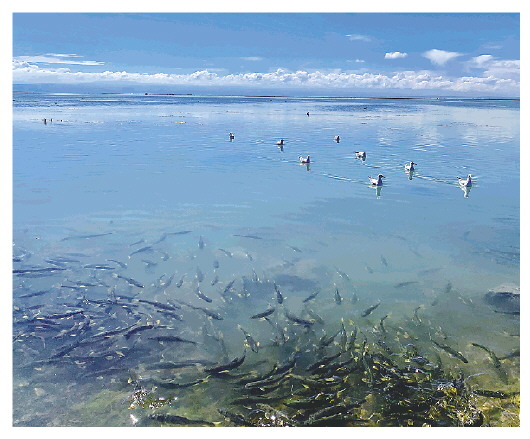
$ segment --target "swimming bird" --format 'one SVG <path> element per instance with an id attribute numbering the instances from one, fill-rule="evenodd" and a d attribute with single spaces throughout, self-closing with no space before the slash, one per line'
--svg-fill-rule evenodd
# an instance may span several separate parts
<path id="1" fill-rule="evenodd" d="M 338 144 L 340 141 L 340 136 L 338 135 L 334 137 L 334 142 L 335 140 Z"/>
<path id="2" fill-rule="evenodd" d="M 284 139 L 280 139 L 277 143 L 277 145 L 284 145 Z"/>
<path id="3" fill-rule="evenodd" d="M 234 135 L 231 131 L 229 134 L 229 138 L 232 139 L 234 139 L 235 136 Z"/>
<path id="4" fill-rule="evenodd" d="M 410 164 L 405 165 L 405 170 L 408 171 L 413 171 L 415 170 L 414 165 L 418 165 L 417 164 L 411 161 Z"/>
<path id="5" fill-rule="evenodd" d="M 301 156 L 299 156 L 299 159 L 300 163 L 306 164 L 310 163 L 310 157 L 308 154 L 307 158 L 305 158 Z"/>
<path id="6" fill-rule="evenodd" d="M 472 182 L 471 178 L 472 178 L 471 174 L 468 174 L 467 179 L 463 179 L 457 176 L 459 184 L 461 187 L 470 187 L 472 186 Z"/>
<path id="7" fill-rule="evenodd" d="M 377 179 L 373 178 L 370 175 L 369 177 L 370 181 L 373 186 L 381 186 L 383 185 L 382 178 L 386 178 L 381 174 L 379 174 Z"/>
<path id="8" fill-rule="evenodd" d="M 357 158 L 365 159 L 366 157 L 366 152 L 362 152 L 356 151 L 355 152 Z"/>

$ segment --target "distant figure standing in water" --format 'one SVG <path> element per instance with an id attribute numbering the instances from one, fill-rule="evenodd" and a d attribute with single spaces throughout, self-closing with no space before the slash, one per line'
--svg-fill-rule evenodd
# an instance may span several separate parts
<path id="1" fill-rule="evenodd" d="M 231 132 L 230 131 L 229 136 L 230 140 L 233 140 L 235 137 L 233 133 Z"/>
<path id="2" fill-rule="evenodd" d="M 309 112 L 306 113 L 308 117 L 310 114 Z"/>

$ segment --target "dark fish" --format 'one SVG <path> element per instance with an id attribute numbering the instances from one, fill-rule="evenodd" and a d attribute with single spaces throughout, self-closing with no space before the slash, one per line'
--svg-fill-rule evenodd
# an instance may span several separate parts
<path id="1" fill-rule="evenodd" d="M 196 278 L 199 283 L 203 281 L 204 280 L 204 276 L 202 272 L 199 267 L 197 267 L 196 274 Z"/>
<path id="2" fill-rule="evenodd" d="M 184 339 L 178 336 L 165 335 L 161 335 L 159 336 L 149 337 L 150 340 L 154 340 L 160 342 L 171 342 L 188 343 L 192 344 L 197 345 L 197 342 L 190 340 Z"/>
<path id="3" fill-rule="evenodd" d="M 213 263 L 213 267 L 214 269 L 218 269 L 219 268 L 219 264 L 218 260 L 214 260 Z"/>
<path id="4" fill-rule="evenodd" d="M 203 240 L 202 236 L 201 235 L 198 242 L 198 246 L 200 250 L 204 249 L 205 245 L 205 244 Z"/>
<path id="5" fill-rule="evenodd" d="M 314 363 L 313 363 L 306 367 L 306 371 L 310 371 L 311 372 L 316 370 L 322 367 L 327 365 L 332 361 L 337 358 L 342 354 L 342 351 L 341 351 L 336 354 L 335 354 L 322 358 L 323 359 L 318 361 Z"/>
<path id="6" fill-rule="evenodd" d="M 152 252 L 155 250 L 153 248 L 150 244 L 149 246 L 145 246 L 132 252 L 128 257 L 131 258 L 131 256 L 132 256 L 139 253 Z"/>
<path id="7" fill-rule="evenodd" d="M 373 272 L 374 272 L 372 268 L 368 266 L 365 266 L 365 269 L 369 272 L 367 273 L 373 274 Z"/>
<path id="8" fill-rule="evenodd" d="M 211 303 L 213 301 L 212 299 L 208 297 L 197 288 L 196 291 L 196 295 L 201 299 L 209 303 Z"/>
<path id="9" fill-rule="evenodd" d="M 124 335 L 125 338 L 127 339 L 131 337 L 133 335 L 137 333 L 146 330 L 155 328 L 154 327 L 154 325 L 150 324 L 145 324 L 147 325 L 143 325 L 137 326 L 127 331 Z"/>
<path id="10" fill-rule="evenodd" d="M 336 303 L 340 305 L 340 303 L 341 305 L 343 300 L 339 292 L 338 288 L 336 288 L 335 297 L 334 295 L 335 301 Z"/>
<path id="11" fill-rule="evenodd" d="M 70 312 L 54 314 L 42 316 L 39 316 L 36 318 L 41 319 L 49 320 L 67 318 L 75 315 L 82 314 L 86 311 L 82 310 L 77 310 L 75 311 L 70 311 Z"/>
<path id="12" fill-rule="evenodd" d="M 107 259 L 107 261 L 116 263 L 117 264 L 122 268 L 127 268 L 127 264 L 119 261 L 117 260 L 111 259 Z"/>
<path id="13" fill-rule="evenodd" d="M 128 245 L 130 246 L 134 246 L 142 243 L 146 241 L 143 239 L 140 240 L 134 243 Z"/>
<path id="14" fill-rule="evenodd" d="M 158 370 L 175 369 L 179 369 L 199 365 L 206 366 L 211 365 L 216 363 L 209 360 L 201 359 L 193 359 L 191 360 L 187 360 L 176 362 L 161 362 L 147 365 L 145 370 Z"/>
<path id="15" fill-rule="evenodd" d="M 499 359 L 494 352 L 490 349 L 484 346 L 477 343 L 472 342 L 471 345 L 472 345 L 481 349 L 482 349 L 487 352 L 490 357 L 495 368 L 501 368 L 501 364 Z"/>
<path id="16" fill-rule="evenodd" d="M 53 258 L 47 259 L 45 259 L 45 261 L 56 265 L 61 265 L 69 263 L 77 263 L 81 262 L 80 260 L 66 257 L 64 257 L 58 256 Z"/>
<path id="17" fill-rule="evenodd" d="M 303 298 L 303 303 L 307 303 L 307 302 L 316 298 L 316 297 L 320 292 L 320 290 L 318 290 L 316 291 L 304 299 Z"/>
<path id="18" fill-rule="evenodd" d="M 84 265 L 83 268 L 89 269 L 104 270 L 111 270 L 115 269 L 112 266 L 103 264 L 86 264 L 88 265 Z"/>
<path id="19" fill-rule="evenodd" d="M 146 269 L 149 269 L 158 265 L 158 263 L 143 259 L 140 261 L 142 262 L 146 265 Z"/>
<path id="20" fill-rule="evenodd" d="M 251 319 L 257 319 L 264 318 L 270 315 L 274 312 L 276 308 L 274 307 L 269 307 L 268 309 L 264 311 L 251 316 Z"/>
<path id="21" fill-rule="evenodd" d="M 117 273 L 114 273 L 113 276 L 117 278 L 125 280 L 128 283 L 133 286 L 135 286 L 139 288 L 144 288 L 144 285 L 133 279 L 128 277 L 126 277 Z"/>
<path id="22" fill-rule="evenodd" d="M 383 266 L 388 267 L 388 265 L 387 261 L 382 254 L 380 257 L 382 265 L 385 265 Z"/>
<path id="23" fill-rule="evenodd" d="M 305 311 L 310 317 L 318 323 L 320 324 L 324 324 L 325 323 L 323 319 L 315 312 L 309 308 L 306 307 Z"/>
<path id="24" fill-rule="evenodd" d="M 256 342 L 250 334 L 246 331 L 239 325 L 238 324 L 238 328 L 243 332 L 247 344 L 253 352 L 258 353 L 259 349 L 259 342 Z"/>
<path id="25" fill-rule="evenodd" d="M 219 278 L 217 274 L 211 282 L 211 286 L 212 286 L 216 285 L 219 281 Z"/>
<path id="26" fill-rule="evenodd" d="M 146 417 L 149 419 L 163 424 L 188 425 L 201 425 L 214 426 L 213 423 L 205 420 L 197 419 L 191 419 L 184 417 L 176 415 L 166 414 L 150 414 Z"/>
<path id="27" fill-rule="evenodd" d="M 520 357 L 520 350 L 518 349 L 505 356 L 501 357 L 499 357 L 499 360 L 504 360 L 517 357 Z"/>
<path id="28" fill-rule="evenodd" d="M 70 240 L 75 239 L 89 239 L 97 237 L 105 236 L 115 233 L 113 232 L 108 232 L 106 233 L 96 234 L 82 235 L 66 237 L 61 240 L 62 241 Z"/>
<path id="29" fill-rule="evenodd" d="M 294 315 L 288 311 L 286 311 L 285 314 L 288 320 L 292 321 L 293 323 L 302 325 L 306 326 L 310 326 L 315 323 L 314 322 L 309 320 L 303 319 Z"/>
<path id="30" fill-rule="evenodd" d="M 400 288 L 411 285 L 419 282 L 415 281 L 409 281 L 407 282 L 402 282 L 395 285 L 394 284 L 394 288 Z"/>
<path id="31" fill-rule="evenodd" d="M 365 317 L 372 313 L 381 303 L 382 302 L 378 302 L 378 303 L 373 305 L 369 307 L 365 310 L 362 312 L 361 316 L 364 317 Z"/>
<path id="32" fill-rule="evenodd" d="M 436 346 L 445 351 L 452 356 L 460 360 L 464 363 L 468 363 L 468 360 L 459 352 L 446 345 L 441 344 L 437 343 L 434 339 L 432 341 Z"/>
<path id="33" fill-rule="evenodd" d="M 226 285 L 223 291 L 222 295 L 224 295 L 229 292 L 230 288 L 231 289 L 235 282 L 235 279 L 234 279 Z"/>
<path id="34" fill-rule="evenodd" d="M 284 298 L 279 288 L 276 283 L 274 283 L 274 287 L 275 289 L 277 302 L 278 304 L 282 304 L 284 300 Z"/>
<path id="35" fill-rule="evenodd" d="M 500 391 L 495 391 L 479 389 L 476 389 L 472 391 L 475 394 L 482 396 L 493 398 L 505 399 L 510 397 L 519 393 L 520 392 L 507 393 Z"/>
<path id="36" fill-rule="evenodd" d="M 208 373 L 222 373 L 227 372 L 236 368 L 240 366 L 244 362 L 246 355 L 247 354 L 243 354 L 241 357 L 237 357 L 235 358 L 230 362 L 226 364 L 219 365 L 211 368 L 205 368 L 205 372 Z"/>
<path id="37" fill-rule="evenodd" d="M 223 320 L 223 317 L 218 313 L 214 311 L 210 310 L 206 308 L 200 307 L 198 307 L 194 308 L 201 311 L 209 317 L 214 319 L 217 320 Z"/>
<path id="38" fill-rule="evenodd" d="M 241 237 L 246 238 L 259 240 L 264 238 L 254 235 L 246 235 L 234 234 L 233 236 L 237 237 Z"/>
<path id="39" fill-rule="evenodd" d="M 384 321 L 388 318 L 388 314 L 383 317 L 382 317 L 380 321 L 379 326 L 381 332 L 386 334 L 387 332 L 386 328 L 384 326 Z"/>
<path id="40" fill-rule="evenodd" d="M 152 301 L 144 299 L 138 299 L 137 298 L 138 302 L 145 303 L 149 304 L 157 308 L 173 311 L 180 308 L 179 306 L 172 304 L 163 303 L 155 301 Z"/>
<path id="41" fill-rule="evenodd" d="M 176 287 L 179 288 L 182 286 L 184 279 L 186 275 L 185 273 L 181 278 L 176 284 Z"/>
<path id="42" fill-rule="evenodd" d="M 32 269 L 14 269 L 13 272 L 15 274 L 38 273 L 53 272 L 58 271 L 62 271 L 66 270 L 66 268 L 58 267 L 53 267 L 36 268 Z"/>
<path id="43" fill-rule="evenodd" d="M 303 251 L 297 247 L 288 245 L 288 247 L 292 249 L 294 251 L 300 253 Z"/>
<path id="44" fill-rule="evenodd" d="M 231 421 L 234 425 L 239 426 L 253 426 L 253 424 L 247 421 L 246 421 L 244 416 L 240 414 L 230 412 L 224 409 L 218 409 L 218 412 L 223 416 Z"/>
<path id="45" fill-rule="evenodd" d="M 34 297 L 38 296 L 43 295 L 50 292 L 50 290 L 41 290 L 39 291 L 33 292 L 18 296 L 20 297 L 18 298 L 27 298 Z"/>
<path id="46" fill-rule="evenodd" d="M 169 236 L 180 235 L 191 233 L 191 231 L 189 231 L 185 230 L 187 231 L 171 232 L 163 233 L 159 239 L 155 242 L 152 244 L 157 244 L 167 239 Z M 139 242 L 143 242 L 143 239 L 142 241 Z"/>
<path id="47" fill-rule="evenodd" d="M 251 261 L 253 261 L 253 259 L 252 255 L 247 252 L 245 252 L 246 257 Z"/>
<path id="48" fill-rule="evenodd" d="M 219 250 L 225 254 L 227 256 L 231 258 L 233 255 L 232 253 L 221 248 L 217 249 Z"/>
<path id="49" fill-rule="evenodd" d="M 336 272 L 338 273 L 340 277 L 349 281 L 350 279 L 348 275 L 344 272 L 335 267 Z"/>
<path id="50" fill-rule="evenodd" d="M 181 383 L 158 381 L 155 382 L 156 386 L 163 388 L 172 389 L 178 389 L 191 387 L 204 382 L 206 382 L 209 380 L 206 378 L 201 378 L 191 382 Z"/>

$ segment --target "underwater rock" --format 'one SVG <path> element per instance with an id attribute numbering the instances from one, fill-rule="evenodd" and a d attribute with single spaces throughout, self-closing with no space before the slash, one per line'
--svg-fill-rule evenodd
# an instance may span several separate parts
<path id="1" fill-rule="evenodd" d="M 520 311 L 520 287 L 513 285 L 502 285 L 485 294 L 483 298 L 485 302 L 496 312 L 515 315 L 519 315 Z"/>

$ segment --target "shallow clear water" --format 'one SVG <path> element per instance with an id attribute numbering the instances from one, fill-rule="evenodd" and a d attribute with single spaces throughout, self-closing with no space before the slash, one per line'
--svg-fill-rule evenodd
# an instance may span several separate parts
<path id="1" fill-rule="evenodd" d="M 245 339 L 238 323 L 264 346 L 272 336 L 269 325 L 248 317 L 274 303 L 274 281 L 287 297 L 281 306 L 298 315 L 304 310 L 302 299 L 317 289 L 321 290 L 313 308 L 327 318 L 316 334 L 335 332 L 342 318 L 366 330 L 387 314 L 386 325 L 404 326 L 418 306 L 450 342 L 470 359 L 469 364 L 452 365 L 453 358 L 444 358 L 450 367 L 486 379 L 487 389 L 518 389 L 518 364 L 505 361 L 509 382 L 497 383 L 486 353 L 468 343 L 484 344 L 501 356 L 518 348 L 518 316 L 494 312 L 481 298 L 490 290 L 506 284 L 509 291 L 519 284 L 519 102 L 421 99 L 334 99 L 113 95 L 14 94 L 14 269 L 51 267 L 47 259 L 70 258 L 58 272 L 18 273 L 14 276 L 15 321 L 59 312 L 82 298 L 105 299 L 110 291 L 133 295 L 141 291 L 114 275 L 133 278 L 145 286 L 138 296 L 150 300 L 177 300 L 225 312 L 223 321 L 208 319 L 192 308 L 184 306 L 184 320 L 177 325 L 181 333 L 196 339 L 206 323 L 223 332 L 231 360 L 242 353 Z M 197 353 L 188 347 L 174 350 L 161 343 L 162 354 L 140 350 L 121 372 L 95 378 L 79 377 L 79 365 L 61 370 L 65 380 L 48 382 L 47 371 L 16 367 L 42 357 L 38 339 L 54 342 L 56 350 L 67 343 L 48 329 L 24 328 L 24 336 L 15 323 L 14 425 L 131 425 L 127 404 L 116 403 L 116 416 L 107 419 L 90 417 L 97 397 L 109 381 L 116 383 L 120 403 L 131 391 L 122 381 L 146 362 L 176 356 L 182 359 Z M 252 291 L 251 299 L 228 306 L 220 293 L 233 278 L 237 291 Z M 83 406 L 65 396 L 81 380 L 86 390 Z M 135 324 L 137 316 L 112 315 L 114 327 Z M 109 321 L 94 317 L 88 333 L 109 329 Z M 368 324 L 359 313 L 379 300 L 381 304 Z M 473 176 L 473 186 L 467 194 L 458 186 L 457 177 Z M 513 416 L 496 416 L 491 425 L 514 425 Z M 334 298 L 335 287 L 344 293 L 347 306 L 337 308 Z M 368 176 L 385 175 L 382 188 L 370 187 Z M 97 286 L 68 289 L 69 284 L 91 280 Z M 404 165 L 412 160 L 418 164 L 414 176 L 404 171 Z M 206 402 L 194 410 L 203 417 L 212 412 Z M 198 283 L 212 303 L 200 299 L 194 291 Z M 84 268 L 88 264 L 111 264 L 113 270 Z M 210 360 L 220 362 L 219 353 L 203 347 Z M 119 339 L 113 349 L 129 347 L 130 340 Z M 297 157 L 311 155 L 311 166 L 300 164 Z M 366 151 L 366 161 L 357 160 L 354 151 Z M 174 273 L 173 285 L 157 288 Z M 40 296 L 19 298 L 36 291 L 48 291 Z M 157 320 L 156 315 L 142 316 L 143 323 Z M 30 409 L 24 402 L 29 397 L 37 399 Z M 257 362 L 265 355 L 248 351 Z M 81 323 L 74 315 L 64 325 Z M 183 408 L 193 398 L 181 395 Z M 275 143 L 281 138 L 286 140 L 282 151 Z M 213 423 L 221 419 L 214 414 L 207 418 Z M 131 254 L 137 249 L 150 246 L 145 252 Z M 199 283 L 197 268 L 206 278 Z M 66 362 L 73 354 L 59 355 Z M 182 287 L 174 285 L 184 275 Z M 126 268 L 107 260 L 119 260 Z M 138 343 L 147 342 L 143 333 Z"/>

